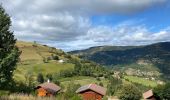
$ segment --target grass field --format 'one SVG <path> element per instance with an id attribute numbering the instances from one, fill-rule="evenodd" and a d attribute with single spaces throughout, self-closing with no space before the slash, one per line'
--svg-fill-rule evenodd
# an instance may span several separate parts
<path id="1" fill-rule="evenodd" d="M 34 75 L 35 76 L 37 76 L 38 73 L 42 73 L 44 75 L 49 74 L 56 73 L 62 70 L 71 69 L 75 68 L 74 67 L 74 64 L 68 63 L 62 63 L 54 62 L 50 62 L 48 63 L 35 64 L 25 65 L 18 65 L 18 66 L 15 72 L 14 73 L 14 79 L 17 80 L 23 80 L 25 79 L 25 75 L 27 74 L 31 74 L 30 73 Z"/>
<path id="2" fill-rule="evenodd" d="M 131 82 L 132 82 L 144 85 L 144 86 L 148 86 L 155 87 L 157 86 L 157 82 L 155 81 L 147 80 L 139 77 L 131 76 L 124 76 L 124 79 L 126 79 L 130 81 Z"/>
<path id="3" fill-rule="evenodd" d="M 14 79 L 17 81 L 24 81 L 26 76 L 26 75 L 30 74 L 34 77 L 38 75 L 38 73 L 42 73 L 43 75 L 55 73 L 62 71 L 60 70 L 72 69 L 74 68 L 74 64 L 65 62 L 66 63 L 59 63 L 59 62 L 54 60 L 50 60 L 48 63 L 44 63 L 43 59 L 46 58 L 51 57 L 52 54 L 55 55 L 55 53 L 59 53 L 64 52 L 58 49 L 53 50 L 55 52 L 50 52 L 52 51 L 52 48 L 44 45 L 37 44 L 30 42 L 28 42 L 18 41 L 16 44 L 20 51 L 22 51 L 21 55 L 20 56 L 20 62 L 18 64 L 16 69 L 14 73 Z M 65 57 L 66 54 L 61 54 L 63 55 L 58 55 L 59 59 L 61 59 L 68 60 Z"/>
<path id="4" fill-rule="evenodd" d="M 77 84 L 84 85 L 95 83 L 99 84 L 100 83 L 101 83 L 105 86 L 103 87 L 107 87 L 107 85 L 109 82 L 109 81 L 103 78 L 99 78 L 102 79 L 100 81 L 96 80 L 96 78 L 91 77 L 79 76 L 75 76 L 77 77 L 65 78 L 58 80 L 60 81 L 62 85 L 67 86 L 69 85 L 67 84 L 73 83 Z"/>

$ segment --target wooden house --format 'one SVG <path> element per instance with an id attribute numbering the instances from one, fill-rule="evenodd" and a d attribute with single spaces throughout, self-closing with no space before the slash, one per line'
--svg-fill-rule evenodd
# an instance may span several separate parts
<path id="1" fill-rule="evenodd" d="M 106 93 L 106 89 L 103 87 L 99 86 L 95 84 L 88 84 L 90 85 L 86 85 L 79 88 L 76 92 L 77 93 L 81 94 L 81 95 L 83 99 L 84 100 L 102 100 L 103 97 Z"/>
<path id="2" fill-rule="evenodd" d="M 45 96 L 52 96 L 56 94 L 61 88 L 55 84 L 53 83 L 45 82 L 47 83 L 44 83 L 39 85 L 35 88 L 37 91 L 37 95 L 42 97 Z"/>
<path id="3" fill-rule="evenodd" d="M 152 90 L 150 90 L 144 93 L 143 94 L 143 98 L 146 100 L 156 100 L 156 98 L 155 98 Z"/>

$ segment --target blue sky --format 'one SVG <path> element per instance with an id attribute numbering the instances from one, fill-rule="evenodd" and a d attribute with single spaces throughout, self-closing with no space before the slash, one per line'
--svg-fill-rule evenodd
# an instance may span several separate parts
<path id="1" fill-rule="evenodd" d="M 146 26 L 151 28 L 151 31 L 159 31 L 164 28 L 169 26 L 170 24 L 170 2 L 167 3 L 162 5 L 156 6 L 151 7 L 142 11 L 137 12 L 129 14 L 114 14 L 116 13 L 103 15 L 92 16 L 91 19 L 93 23 L 93 25 L 109 25 L 113 26 L 125 21 L 136 21 L 134 22 L 138 24 L 142 24 L 146 25 Z M 153 27 L 155 28 L 152 28 Z"/>
<path id="2" fill-rule="evenodd" d="M 88 48 L 93 46 L 110 45 L 119 45 L 123 46 L 132 45 L 145 45 L 153 43 L 166 41 L 170 41 L 170 0 L 84 0 L 70 0 L 66 1 L 62 0 L 16 0 L 2 0 L 3 7 L 6 9 L 7 13 L 11 16 L 12 24 L 11 28 L 14 32 L 15 36 L 18 40 L 27 41 L 36 41 L 40 43 L 45 44 L 68 51 Z"/>

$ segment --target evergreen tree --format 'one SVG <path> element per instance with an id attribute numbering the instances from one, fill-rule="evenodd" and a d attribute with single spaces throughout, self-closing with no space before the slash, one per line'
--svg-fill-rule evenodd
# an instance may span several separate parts
<path id="1" fill-rule="evenodd" d="M 18 60 L 20 53 L 17 47 L 15 46 L 16 40 L 14 37 L 13 32 L 12 33 L 10 29 L 11 23 L 10 16 L 6 13 L 1 4 L 0 6 L 0 87 L 1 87 L 12 81 L 13 72 L 15 69 L 16 68 L 16 64 Z"/>
<path id="2" fill-rule="evenodd" d="M 44 82 L 44 78 L 42 74 L 40 72 L 37 77 L 37 81 L 40 83 L 43 83 Z"/>
<path id="3" fill-rule="evenodd" d="M 51 82 L 53 80 L 53 76 L 51 74 L 47 74 L 46 77 L 48 81 L 48 78 Z"/>

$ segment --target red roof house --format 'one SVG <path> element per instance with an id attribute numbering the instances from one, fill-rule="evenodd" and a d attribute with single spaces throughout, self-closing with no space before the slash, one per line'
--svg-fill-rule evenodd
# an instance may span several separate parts
<path id="1" fill-rule="evenodd" d="M 83 100 L 102 100 L 102 98 L 106 93 L 106 89 L 103 87 L 99 86 L 95 84 L 88 84 L 90 85 L 86 85 L 79 88 L 76 92 L 77 93 L 81 94 L 83 98 Z"/>
<path id="2" fill-rule="evenodd" d="M 36 87 L 35 89 L 37 90 L 38 94 L 36 95 L 41 96 L 52 96 L 56 94 L 61 88 L 55 84 L 53 83 L 46 82 L 46 83 L 41 84 Z"/>
<path id="3" fill-rule="evenodd" d="M 143 94 L 143 98 L 146 100 L 156 100 L 156 98 L 155 98 L 152 90 L 150 90 L 144 93 Z"/>

